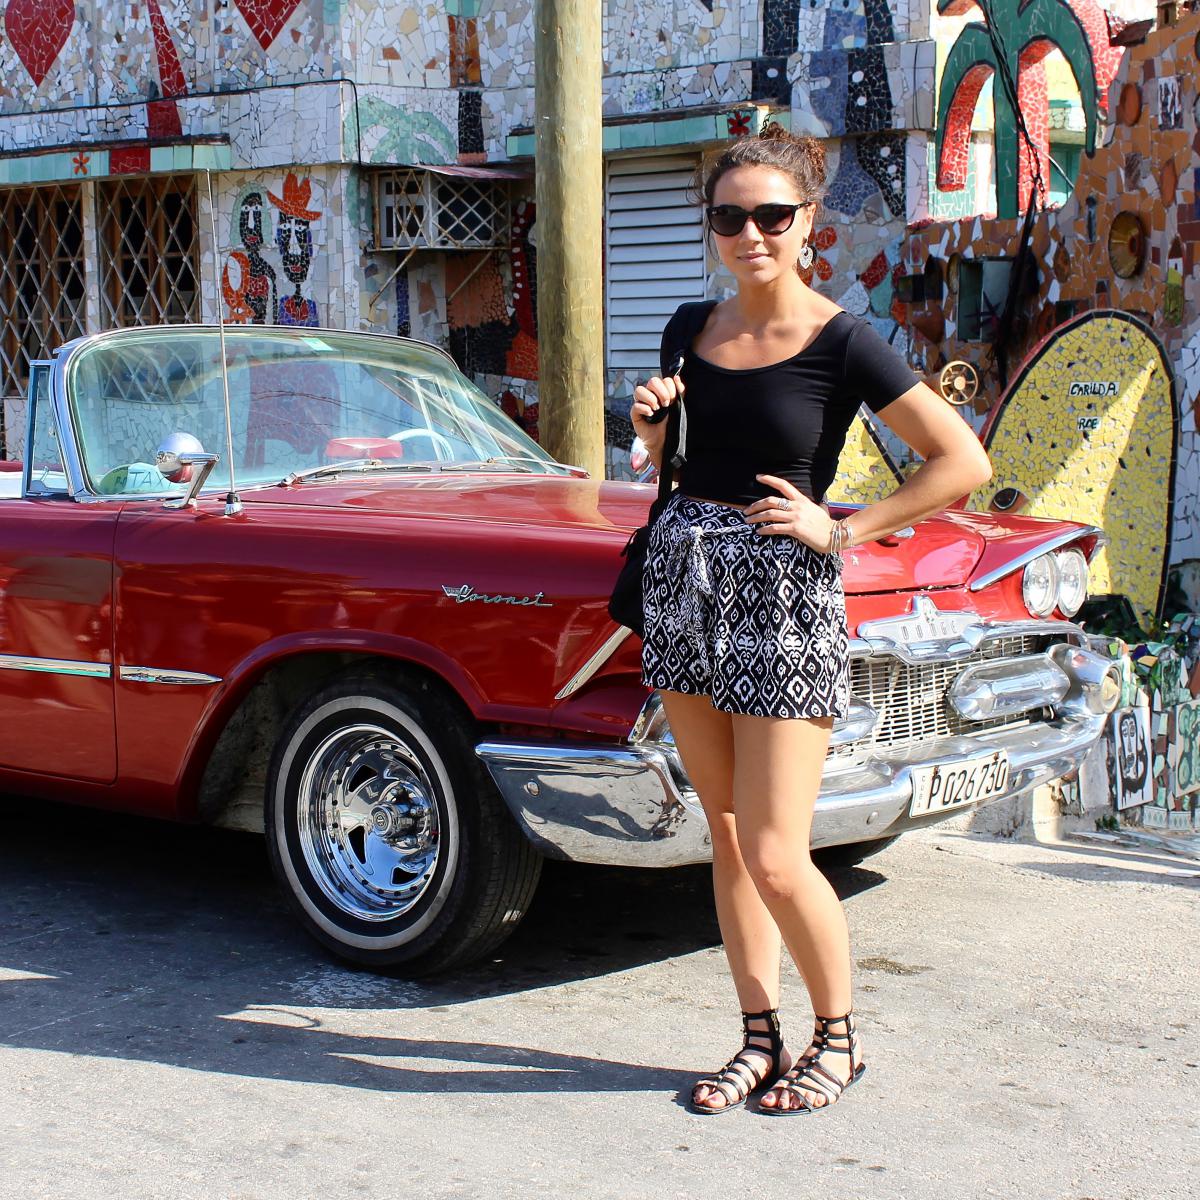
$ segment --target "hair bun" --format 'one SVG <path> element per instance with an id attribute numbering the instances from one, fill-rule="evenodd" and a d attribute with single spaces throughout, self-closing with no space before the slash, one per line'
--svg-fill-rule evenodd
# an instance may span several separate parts
<path id="1" fill-rule="evenodd" d="M 826 154 L 824 145 L 821 140 L 811 137 L 799 138 L 800 148 L 812 166 L 815 175 L 824 182 L 826 173 Z"/>
<path id="2" fill-rule="evenodd" d="M 764 141 L 788 141 L 795 142 L 800 140 L 793 135 L 775 119 L 768 117 L 764 122 L 757 136 Z"/>
<path id="3" fill-rule="evenodd" d="M 769 116 L 764 122 L 758 135 L 758 140 L 787 147 L 803 156 L 816 178 L 823 184 L 825 179 L 826 165 L 826 155 L 823 143 L 815 137 L 793 134 L 777 120 Z"/>
<path id="4" fill-rule="evenodd" d="M 826 179 L 825 150 L 820 140 L 811 136 L 794 134 L 773 117 L 768 115 L 756 136 L 742 136 L 721 151 L 717 158 L 710 163 L 702 160 L 693 183 L 692 191 L 696 199 L 707 205 L 712 204 L 716 182 L 726 171 L 743 166 L 763 166 L 778 170 L 790 177 L 799 199 L 819 202 L 824 193 Z"/>

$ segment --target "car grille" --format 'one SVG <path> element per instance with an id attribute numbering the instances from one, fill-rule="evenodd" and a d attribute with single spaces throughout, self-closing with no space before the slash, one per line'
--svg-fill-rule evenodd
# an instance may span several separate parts
<path id="1" fill-rule="evenodd" d="M 850 684 L 852 694 L 875 709 L 881 715 L 870 737 L 831 748 L 827 764 L 837 769 L 854 766 L 870 758 L 872 751 L 903 748 L 915 742 L 951 735 L 972 734 L 991 728 L 1024 725 L 1040 718 L 1043 710 L 1034 710 L 977 721 L 964 720 L 948 701 L 947 693 L 958 674 L 971 665 L 992 660 L 1039 654 L 1062 637 L 1050 633 L 1000 637 L 990 641 L 966 658 L 910 664 L 891 656 L 850 659 Z"/>

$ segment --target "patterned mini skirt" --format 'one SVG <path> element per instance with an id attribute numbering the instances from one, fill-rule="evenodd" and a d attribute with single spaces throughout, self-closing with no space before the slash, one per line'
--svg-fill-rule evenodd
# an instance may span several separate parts
<path id="1" fill-rule="evenodd" d="M 642 655 L 642 682 L 648 687 L 709 696 L 715 709 L 739 714 L 795 718 L 847 715 L 849 699 L 848 635 L 841 575 L 842 555 L 822 553 L 787 535 L 761 534 L 739 509 L 689 497 L 676 491 L 652 528 L 643 577 L 645 628 Z"/>

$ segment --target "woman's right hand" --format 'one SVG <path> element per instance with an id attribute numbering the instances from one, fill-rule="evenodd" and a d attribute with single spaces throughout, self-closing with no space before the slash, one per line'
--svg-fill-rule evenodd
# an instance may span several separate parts
<path id="1" fill-rule="evenodd" d="M 656 376 L 635 387 L 633 404 L 630 411 L 630 416 L 636 435 L 641 438 L 656 466 L 661 466 L 661 456 L 666 437 L 667 423 L 665 419 L 652 424 L 648 419 L 653 413 L 669 406 L 684 395 L 685 388 L 682 379 L 678 376 L 663 378 Z"/>

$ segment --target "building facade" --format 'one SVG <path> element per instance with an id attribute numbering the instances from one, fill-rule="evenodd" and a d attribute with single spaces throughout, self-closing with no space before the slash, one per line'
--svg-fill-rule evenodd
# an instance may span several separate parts
<path id="1" fill-rule="evenodd" d="M 1126 597 L 1139 618 L 1200 606 L 1200 307 L 1195 276 L 1200 233 L 1200 17 L 1185 4 L 1083 0 L 893 0 L 642 0 L 604 0 L 605 229 L 604 248 L 609 473 L 623 475 L 632 432 L 626 417 L 634 382 L 655 369 L 661 325 L 679 303 L 731 289 L 705 239 L 689 185 L 703 158 L 772 119 L 825 140 L 830 183 L 816 232 L 811 284 L 876 326 L 984 435 L 998 472 L 973 505 L 1097 520 L 1114 538 L 1098 567 L 1101 588 Z M 21 457 L 27 366 L 69 336 L 122 324 L 215 319 L 381 329 L 439 342 L 515 420 L 537 435 L 537 229 L 533 182 L 533 4 L 528 0 L 52 0 L 8 2 L 0 45 L 0 348 L 5 454 Z M 837 497 L 870 500 L 913 466 L 883 426 L 859 420 L 852 431 Z"/>

